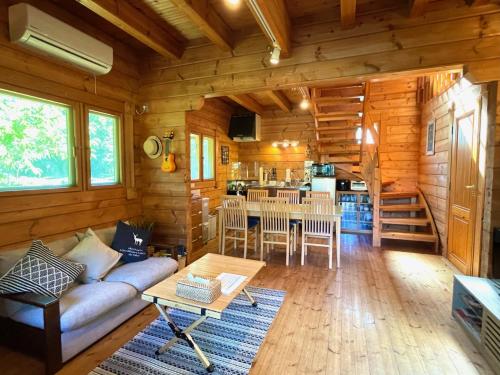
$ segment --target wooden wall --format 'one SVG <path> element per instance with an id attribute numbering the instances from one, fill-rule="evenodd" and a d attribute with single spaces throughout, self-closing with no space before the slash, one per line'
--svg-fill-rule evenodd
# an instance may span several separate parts
<path id="1" fill-rule="evenodd" d="M 277 168 L 277 180 L 284 180 L 286 168 L 294 169 L 299 177 L 303 179 L 304 161 L 306 160 L 305 151 L 308 140 L 310 140 L 313 149 L 317 149 L 314 128 L 314 120 L 310 114 L 304 111 L 296 110 L 290 113 L 286 113 L 280 110 L 264 112 L 262 117 L 261 140 L 260 142 L 241 143 L 239 149 L 239 160 L 242 162 L 249 162 L 258 161 L 261 167 L 268 168 Z M 289 147 L 285 149 L 281 147 L 272 147 L 273 141 L 281 141 L 285 139 L 292 140 L 297 140 L 301 143 L 296 147 Z"/>
<path id="2" fill-rule="evenodd" d="M 28 90 L 34 95 L 51 95 L 67 100 L 115 110 L 124 114 L 125 162 L 124 187 L 99 189 L 89 191 L 82 187 L 73 192 L 22 194 L 0 193 L 0 248 L 11 248 L 39 237 L 48 240 L 68 235 L 91 226 L 106 226 L 115 224 L 118 219 L 126 219 L 142 215 L 140 186 L 138 156 L 141 139 L 138 128 L 133 125 L 134 95 L 138 87 L 137 57 L 127 46 L 98 30 L 92 25 L 84 23 L 80 18 L 63 10 L 50 1 L 27 1 L 50 14 L 111 45 L 114 49 L 114 67 L 110 73 L 94 80 L 93 76 L 54 59 L 43 57 L 9 42 L 7 7 L 12 1 L 0 2 L 0 87 L 21 91 Z M 83 160 L 83 149 L 77 149 L 77 157 Z"/>
<path id="3" fill-rule="evenodd" d="M 215 137 L 216 163 L 216 179 L 213 181 L 195 182 L 191 184 L 191 189 L 200 189 L 202 196 L 210 199 L 209 204 L 209 208 L 212 212 L 216 207 L 220 205 L 220 196 L 226 194 L 226 190 L 227 180 L 231 179 L 231 164 L 238 161 L 238 155 L 239 145 L 228 137 L 228 131 L 230 118 L 234 108 L 220 99 L 207 99 L 200 110 L 187 112 L 186 121 L 189 131 L 206 134 Z M 229 146 L 229 164 L 223 165 L 221 161 L 221 146 Z"/>
<path id="4" fill-rule="evenodd" d="M 379 161 L 381 172 L 382 183 L 394 182 L 385 190 L 398 191 L 411 191 L 415 190 L 418 178 L 418 168 L 420 133 L 420 110 L 416 100 L 417 82 L 416 78 L 402 78 L 370 83 L 366 99 L 365 114 L 371 121 L 380 123 L 380 134 Z"/>

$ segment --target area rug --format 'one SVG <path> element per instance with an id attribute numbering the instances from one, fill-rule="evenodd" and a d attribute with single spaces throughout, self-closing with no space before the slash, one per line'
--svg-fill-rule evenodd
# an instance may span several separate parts
<path id="1" fill-rule="evenodd" d="M 215 367 L 213 374 L 227 374 L 236 375 L 249 373 L 252 363 L 266 335 L 284 300 L 285 292 L 279 290 L 250 287 L 246 288 L 259 304 L 253 308 L 243 293 L 236 297 L 223 313 L 221 320 L 209 318 L 194 330 L 191 335 Z M 174 335 L 161 316 L 141 332 L 92 371 L 88 375 L 103 375 L 118 374 L 122 375 L 151 374 L 159 375 L 168 374 L 208 374 L 194 352 L 184 341 L 180 340 L 163 354 L 156 357 L 155 351 Z M 187 327 L 200 316 L 194 314 L 177 310 L 171 310 L 171 315 L 176 323 L 182 328 Z"/>

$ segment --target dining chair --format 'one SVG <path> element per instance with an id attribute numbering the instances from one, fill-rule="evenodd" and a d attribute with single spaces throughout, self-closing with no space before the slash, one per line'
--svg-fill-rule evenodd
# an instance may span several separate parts
<path id="1" fill-rule="evenodd" d="M 269 252 L 269 244 L 273 245 L 278 244 L 285 245 L 286 249 L 286 265 L 289 266 L 290 248 L 290 211 L 288 202 L 286 198 L 272 197 L 274 198 L 261 198 L 260 202 L 261 222 L 261 239 L 260 244 L 261 256 L 261 260 L 263 260 L 263 250 L 264 244 L 266 244 L 267 252 Z M 280 241 L 280 237 L 284 237 L 284 241 Z"/>
<path id="2" fill-rule="evenodd" d="M 311 191 L 306 191 L 306 198 L 330 198 L 330 192 Z"/>
<path id="3" fill-rule="evenodd" d="M 328 248 L 329 268 L 332 269 L 333 257 L 333 235 L 335 227 L 335 221 L 334 217 L 335 209 L 334 201 L 330 199 L 312 198 L 304 198 L 303 201 L 302 211 L 303 215 L 302 220 L 302 242 L 301 265 L 304 265 L 304 259 L 307 254 L 308 246 L 315 246 Z M 326 244 L 319 242 L 310 242 L 311 239 L 322 240 L 326 240 Z M 340 260 L 340 255 L 337 248 L 337 265 Z"/>
<path id="4" fill-rule="evenodd" d="M 282 198 L 286 198 L 290 204 L 300 204 L 300 192 L 297 190 L 277 190 L 277 197 Z M 296 251 L 298 239 L 298 229 L 300 222 L 300 220 L 291 219 L 290 223 L 293 229 L 292 233 L 293 241 L 292 239 L 293 244 L 292 248 L 294 253 Z"/>
<path id="5" fill-rule="evenodd" d="M 238 241 L 244 241 L 244 258 L 247 258 L 248 238 L 248 231 L 254 229 L 255 238 L 254 251 L 257 252 L 258 240 L 259 222 L 247 216 L 246 202 L 243 196 L 226 195 L 222 197 L 222 218 L 223 222 L 222 239 L 222 248 L 221 252 L 223 256 L 225 252 L 226 239 L 232 239 L 234 242 L 234 249 L 236 250 Z M 232 231 L 232 236 L 225 234 L 227 230 Z"/>
<path id="6" fill-rule="evenodd" d="M 247 192 L 247 201 L 250 202 L 259 202 L 261 198 L 269 197 L 268 196 L 268 190 L 264 189 L 248 189 Z"/>

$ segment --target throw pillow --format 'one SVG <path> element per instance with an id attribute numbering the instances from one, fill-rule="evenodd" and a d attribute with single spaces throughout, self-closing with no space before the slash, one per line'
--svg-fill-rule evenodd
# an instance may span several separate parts
<path id="1" fill-rule="evenodd" d="M 81 263 L 86 265 L 86 269 L 83 273 L 80 278 L 82 282 L 87 284 L 99 281 L 118 263 L 122 255 L 118 252 L 105 245 L 93 231 L 89 230 L 81 241 L 70 251 L 64 255 L 64 258 L 76 262 Z"/>
<path id="2" fill-rule="evenodd" d="M 49 248 L 44 245 L 42 241 L 36 239 L 32 244 L 26 255 L 19 260 L 0 280 L 0 294 L 4 294 L 29 292 L 56 297 L 60 297 L 63 292 L 69 287 L 85 269 L 84 264 L 75 263 L 55 256 Z"/>
<path id="3" fill-rule="evenodd" d="M 111 247 L 123 254 L 122 260 L 126 263 L 147 260 L 147 246 L 149 242 L 150 232 L 146 230 L 130 226 L 120 220 L 117 225 L 117 229 Z"/>

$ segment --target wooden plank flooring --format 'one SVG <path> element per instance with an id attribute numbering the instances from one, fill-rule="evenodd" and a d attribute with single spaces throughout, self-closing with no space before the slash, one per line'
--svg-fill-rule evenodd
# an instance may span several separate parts
<path id="1" fill-rule="evenodd" d="M 287 290 L 286 299 L 257 356 L 251 374 L 407 374 L 492 374 L 491 370 L 450 315 L 453 271 L 441 257 L 410 249 L 403 244 L 379 249 L 371 248 L 368 236 L 343 235 L 342 266 L 339 270 L 327 270 L 327 256 L 321 249 L 311 249 L 304 267 L 300 267 L 300 252 L 294 254 L 290 267 L 285 267 L 284 252 L 277 248 L 268 260 L 268 266 L 259 273 L 252 285 Z M 157 312 L 151 306 L 136 316 L 68 363 L 59 373 L 75 375 L 87 373 L 132 337 L 157 316 Z M 38 362 L 1 348 L 0 374 L 42 374 L 42 368 Z M 217 241 L 209 243 L 209 249 L 214 252 Z"/>

